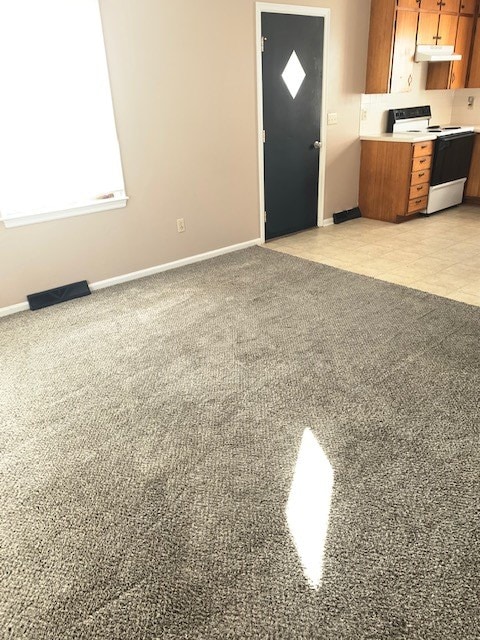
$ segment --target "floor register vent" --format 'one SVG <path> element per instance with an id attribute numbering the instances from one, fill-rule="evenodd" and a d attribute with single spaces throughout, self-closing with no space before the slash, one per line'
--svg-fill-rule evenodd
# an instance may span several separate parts
<path id="1" fill-rule="evenodd" d="M 361 213 L 359 207 L 354 208 L 349 210 L 346 210 L 333 214 L 333 218 L 334 224 L 338 224 L 347 221 L 357 218 L 361 218 Z"/>
<path id="2" fill-rule="evenodd" d="M 64 285 L 56 288 L 28 295 L 27 298 L 30 308 L 33 311 L 81 297 L 83 297 L 91 294 L 87 281 L 81 281 L 75 283 Z"/>

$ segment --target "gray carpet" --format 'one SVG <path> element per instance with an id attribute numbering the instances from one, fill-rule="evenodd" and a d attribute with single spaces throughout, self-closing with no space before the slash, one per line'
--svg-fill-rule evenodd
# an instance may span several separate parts
<path id="1" fill-rule="evenodd" d="M 88 298 L 0 320 L 1 441 L 0 528 L 0 638 L 45 640 L 264 639 L 321 640 L 471 640 L 479 638 L 480 497 L 479 409 L 480 309 L 259 248 L 255 248 L 96 293 Z M 321 554 L 322 578 L 314 585 L 285 516 L 305 434 L 310 434 L 309 454 L 322 453 L 334 472 L 327 535 Z M 314 489 L 302 526 L 308 529 L 320 504 L 323 481 L 312 468 Z"/>

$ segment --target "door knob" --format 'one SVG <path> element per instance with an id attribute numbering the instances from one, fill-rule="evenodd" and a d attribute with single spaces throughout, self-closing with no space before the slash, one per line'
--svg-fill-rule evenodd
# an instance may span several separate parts
<path id="1" fill-rule="evenodd" d="M 322 146 L 322 142 L 320 141 L 315 141 L 313 145 L 315 149 L 320 149 Z"/>

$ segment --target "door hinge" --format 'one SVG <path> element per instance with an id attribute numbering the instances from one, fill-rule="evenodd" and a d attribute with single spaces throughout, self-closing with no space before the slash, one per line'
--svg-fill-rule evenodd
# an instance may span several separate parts
<path id="1" fill-rule="evenodd" d="M 268 212 L 264 211 L 264 221 L 266 224 L 267 220 L 267 213 Z"/>
<path id="2" fill-rule="evenodd" d="M 261 39 L 261 52 L 263 53 L 265 50 L 265 43 L 267 39 L 267 37 L 262 36 Z"/>
<path id="3" fill-rule="evenodd" d="M 266 141 L 266 132 L 264 129 L 262 132 L 262 140 L 264 144 Z"/>

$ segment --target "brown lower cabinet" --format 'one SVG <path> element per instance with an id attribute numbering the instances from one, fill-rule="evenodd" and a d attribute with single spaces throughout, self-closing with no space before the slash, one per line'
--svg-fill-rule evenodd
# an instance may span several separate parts
<path id="1" fill-rule="evenodd" d="M 361 140 L 361 160 L 359 194 L 359 206 L 363 217 L 393 222 L 400 222 L 424 209 L 427 205 L 433 149 L 433 140 L 415 143 L 368 140 Z"/>
<path id="2" fill-rule="evenodd" d="M 480 134 L 476 134 L 475 138 L 469 173 L 465 189 L 465 201 L 480 204 Z"/>

